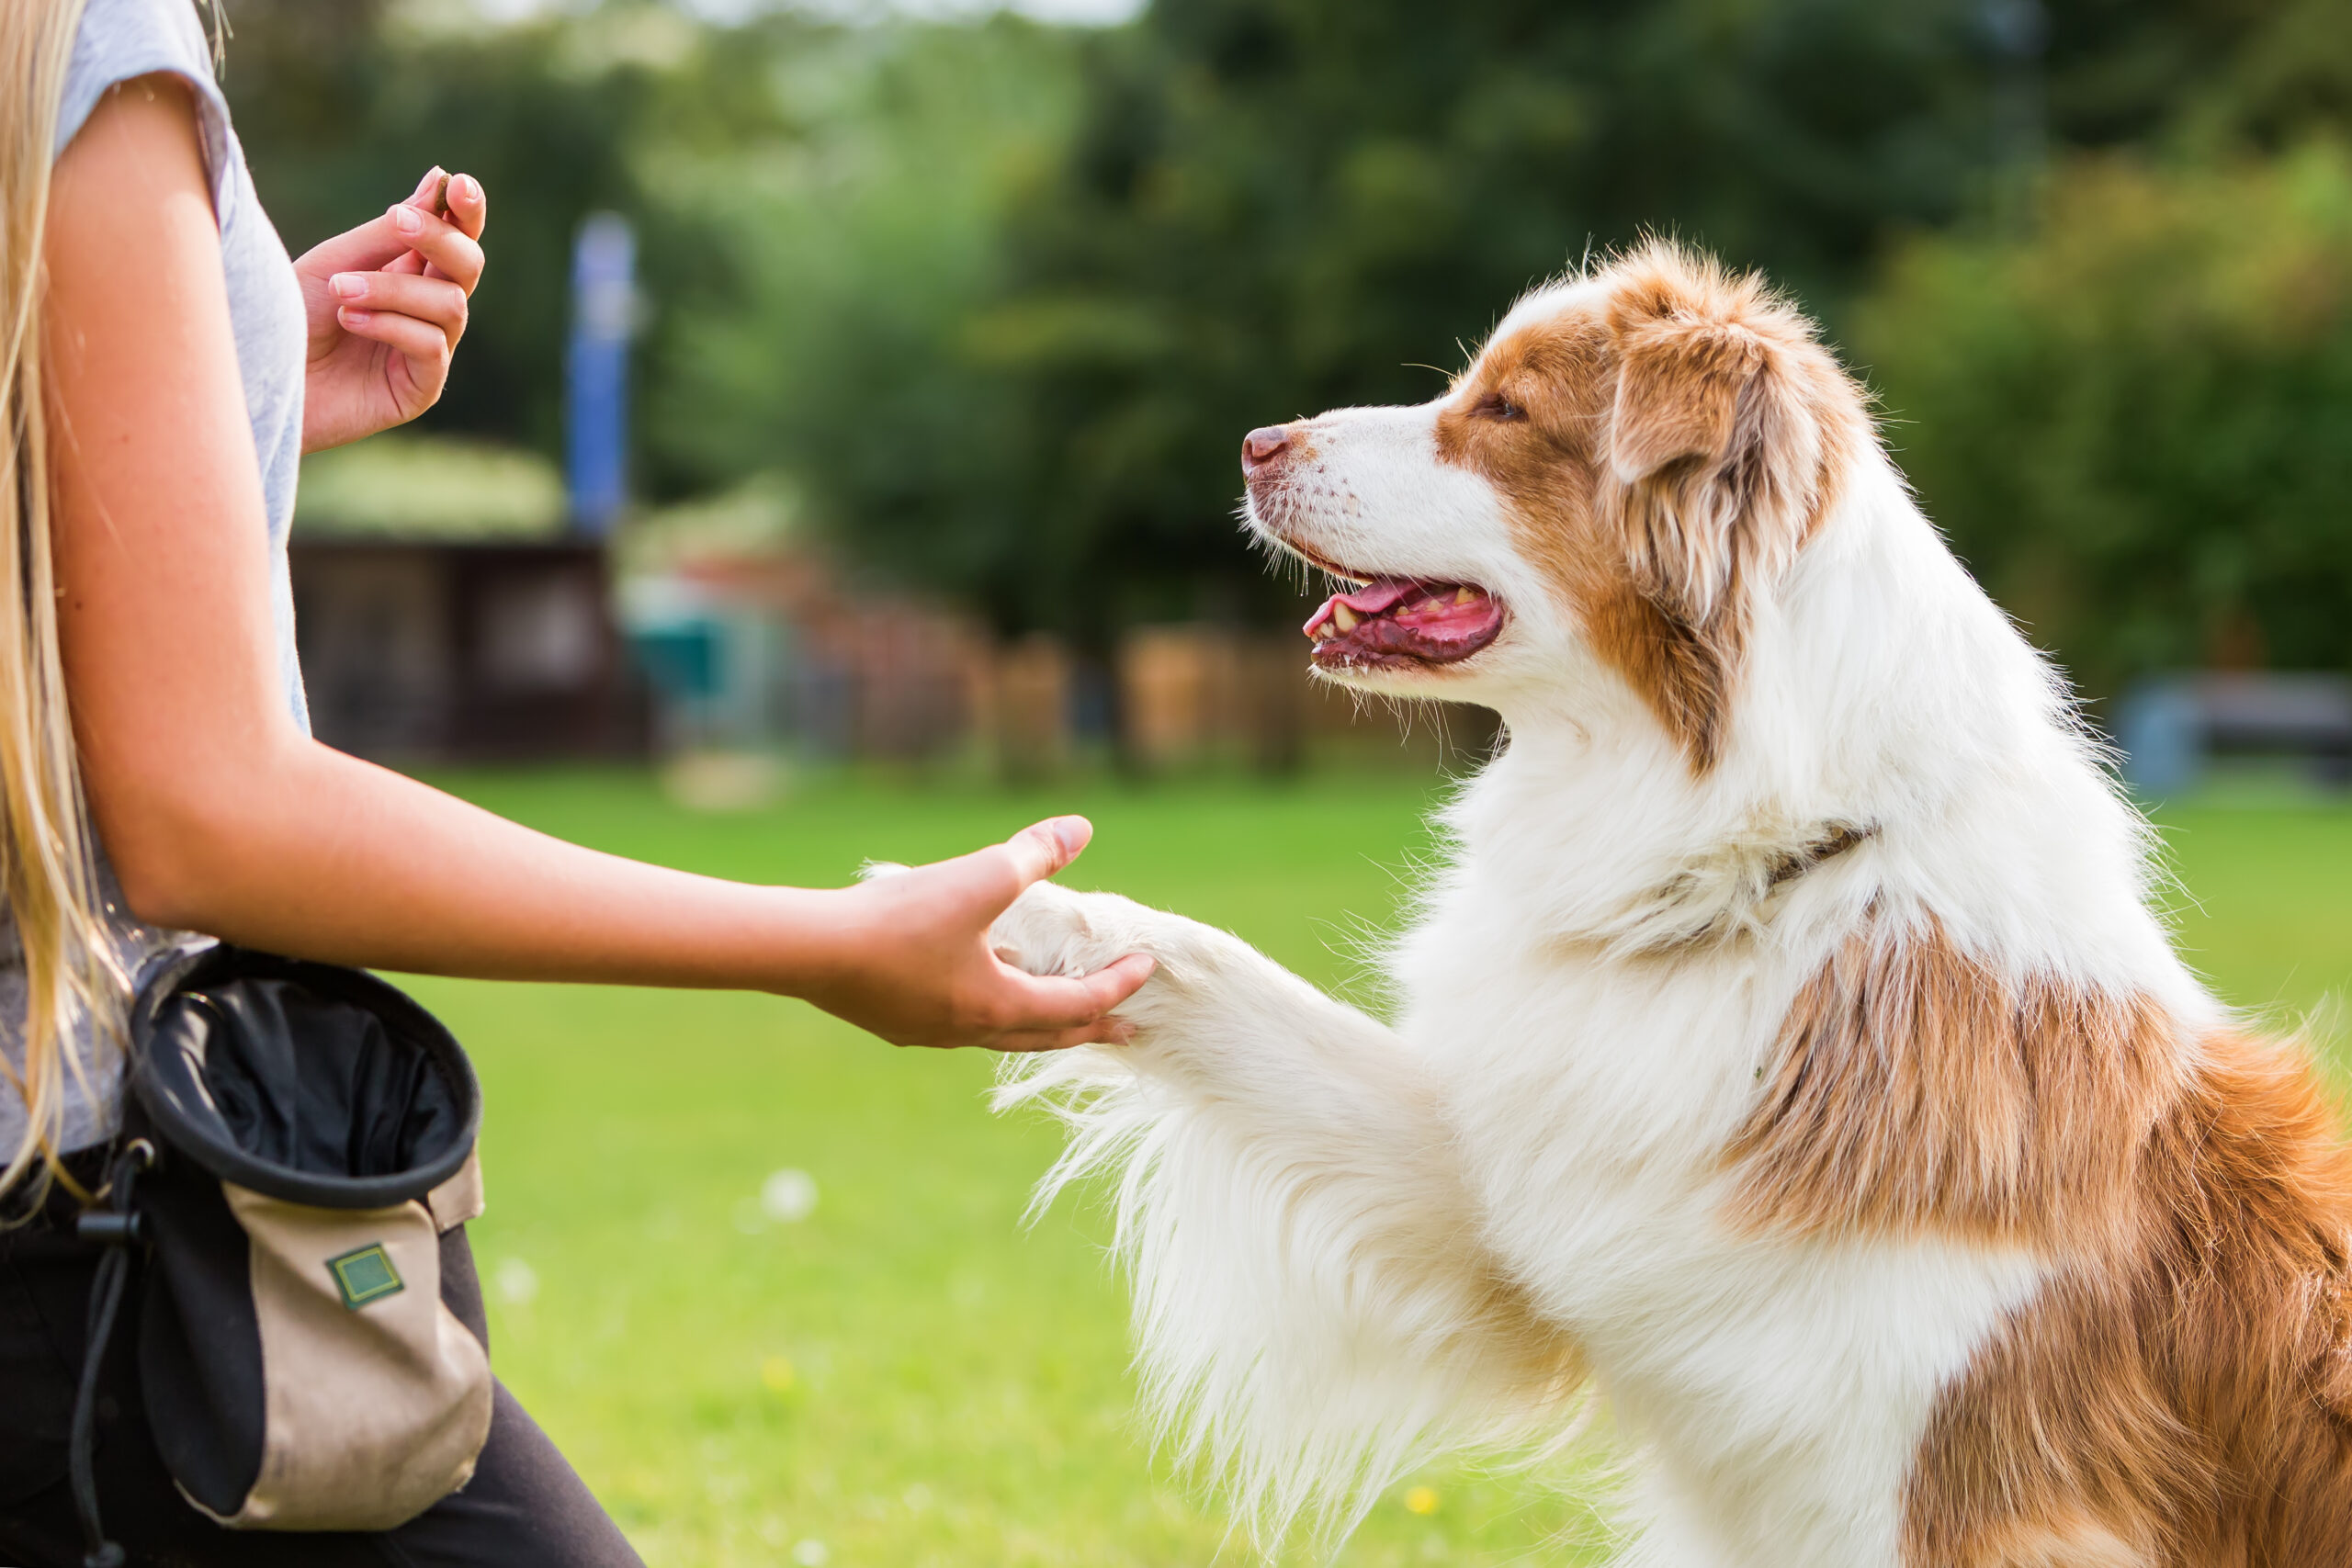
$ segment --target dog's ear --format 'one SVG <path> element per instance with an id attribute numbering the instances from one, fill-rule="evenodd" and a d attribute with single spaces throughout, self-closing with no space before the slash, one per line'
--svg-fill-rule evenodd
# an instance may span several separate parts
<path id="1" fill-rule="evenodd" d="M 1703 626 L 1725 605 L 1736 581 L 1774 579 L 1793 557 L 1815 502 L 1822 457 L 1821 429 L 1793 382 L 1780 343 L 1739 317 L 1748 291 L 1718 279 L 1686 277 L 1650 280 L 1620 293 L 1610 314 L 1618 371 L 1607 448 L 1606 498 L 1619 524 L 1637 589 L 1662 611 L 1688 626 Z"/>

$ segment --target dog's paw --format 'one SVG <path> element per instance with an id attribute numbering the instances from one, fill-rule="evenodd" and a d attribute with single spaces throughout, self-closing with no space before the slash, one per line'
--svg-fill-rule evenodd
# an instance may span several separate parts
<path id="1" fill-rule="evenodd" d="M 1156 969 L 1140 991 L 1115 1010 L 1137 1031 L 1131 1043 L 1140 1047 L 1196 1018 L 1201 1009 L 1227 999 L 1225 982 L 1271 966 L 1236 938 L 1182 916 L 1145 907 L 1119 895 L 1074 891 L 1043 881 L 1027 889 L 991 927 L 990 945 L 1003 961 L 1034 975 L 1072 976 L 1087 976 L 1127 955 L 1140 953 L 1154 959 Z"/>
<path id="2" fill-rule="evenodd" d="M 1047 881 L 1033 885 L 992 924 L 990 945 L 1002 960 L 1033 975 L 1080 976 L 1135 952 L 1161 957 L 1148 928 L 1154 922 L 1173 919 L 1113 894 L 1075 892 Z"/>

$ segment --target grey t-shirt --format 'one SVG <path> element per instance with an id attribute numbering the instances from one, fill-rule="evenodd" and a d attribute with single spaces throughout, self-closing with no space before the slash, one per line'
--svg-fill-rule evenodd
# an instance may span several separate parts
<path id="1" fill-rule="evenodd" d="M 287 549 L 300 456 L 306 339 L 304 302 L 285 247 L 259 202 L 212 70 L 213 53 L 190 0 L 88 0 L 72 53 L 55 135 L 61 154 L 110 88 L 132 78 L 159 73 L 181 75 L 192 86 L 220 240 L 229 309 L 265 498 L 277 658 L 288 702 L 307 730 L 307 712 L 296 654 Z M 86 1037 L 74 1043 L 84 1057 L 89 1093 L 69 1083 L 61 1149 L 79 1148 L 111 1136 L 119 1120 L 122 1063 L 111 1051 L 94 1060 Z M 128 970 L 138 977 L 188 937 L 140 924 L 123 908 L 111 872 L 101 866 L 109 931 Z M 26 997 L 21 952 L 13 920 L 0 907 L 0 1050 L 20 1067 Z M 15 1153 L 24 1134 L 27 1114 L 15 1087 L 0 1079 L 0 1162 Z"/>

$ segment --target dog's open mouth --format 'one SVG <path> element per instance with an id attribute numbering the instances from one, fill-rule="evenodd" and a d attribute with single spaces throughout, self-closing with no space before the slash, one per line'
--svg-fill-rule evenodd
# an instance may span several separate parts
<path id="1" fill-rule="evenodd" d="M 1454 663 L 1476 654 L 1498 637 L 1506 619 L 1502 604 L 1481 587 L 1459 583 L 1379 577 L 1358 588 L 1330 597 L 1302 628 L 1315 645 L 1313 658 L 1317 666 L 1332 669 L 1377 669 Z"/>

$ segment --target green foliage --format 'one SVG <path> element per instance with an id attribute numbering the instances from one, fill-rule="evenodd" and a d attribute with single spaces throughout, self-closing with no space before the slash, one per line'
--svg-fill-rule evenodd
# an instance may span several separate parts
<path id="1" fill-rule="evenodd" d="M 975 519 L 1004 488 L 990 478 L 1007 444 L 1004 402 L 983 360 L 966 350 L 969 320 L 999 279 L 1001 231 L 1012 192 L 1038 178 L 1066 139 L 1076 104 L 1075 51 L 1068 35 L 1005 16 L 969 27 L 899 27 L 797 34 L 772 49 L 773 91 L 797 113 L 793 134 L 664 156 L 655 179 L 667 219 L 712 242 L 704 271 L 662 301 L 669 328 L 649 367 L 648 442 L 678 488 L 718 487 L 769 468 L 789 469 L 852 555 L 903 578 L 892 547 L 919 538 L 933 581 L 958 581 L 1020 525 L 1019 518 Z"/>
<path id="2" fill-rule="evenodd" d="M 295 253 L 404 198 L 431 164 L 476 174 L 491 196 L 490 265 L 473 303 L 470 326 L 447 393 L 425 424 L 528 444 L 553 457 L 560 448 L 563 346 L 570 318 L 570 249 L 582 219 L 594 209 L 617 209 L 636 220 L 646 290 L 656 300 L 695 286 L 714 264 L 715 243 L 669 209 L 647 175 L 681 150 L 747 147 L 788 130 L 789 120 L 765 73 L 778 38 L 805 29 L 781 18 L 737 33 L 703 28 L 659 6 L 626 5 L 514 27 L 419 28 L 385 20 L 374 4 L 247 0 L 232 6 L 226 85 L 261 195 Z M 648 351 L 658 363 L 671 318 L 656 310 Z"/>
<path id="3" fill-rule="evenodd" d="M 2352 128 L 2352 5 L 2346 0 L 2270 0 L 2249 6 L 2214 5 L 2197 7 L 2210 23 L 2226 18 L 2236 24 L 2199 38 L 2178 38 L 2176 44 L 2204 46 L 2192 69 L 2177 73 L 2168 117 L 2177 141 L 2211 154 L 2245 148 L 2277 152 L 2318 136 L 2341 135 Z"/>
<path id="4" fill-rule="evenodd" d="M 2097 694 L 2151 669 L 2258 659 L 2288 667 L 2352 668 L 2352 165 L 2339 146 L 2313 144 L 2288 158 L 2180 169 L 2109 156 L 2070 162 L 2051 179 L 2031 234 L 2013 239 L 1970 234 L 1919 238 L 1900 248 L 1859 321 L 1859 340 L 1892 416 L 1891 441 L 1930 511 L 1991 589 Z"/>

